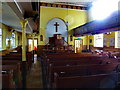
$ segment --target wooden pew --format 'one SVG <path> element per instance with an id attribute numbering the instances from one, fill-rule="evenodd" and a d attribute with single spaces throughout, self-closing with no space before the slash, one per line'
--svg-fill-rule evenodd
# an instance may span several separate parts
<path id="1" fill-rule="evenodd" d="M 89 58 L 85 60 L 76 60 L 72 59 L 74 60 L 68 60 L 70 59 L 66 60 L 62 61 L 64 60 L 59 60 L 55 61 L 57 60 L 53 61 L 49 60 L 51 61 L 46 63 L 45 62 L 44 67 L 46 71 L 46 75 L 49 71 L 49 65 L 52 64 L 52 66 L 70 66 L 77 65 L 90 64 L 102 64 L 102 60 L 89 60 Z"/>
<path id="2" fill-rule="evenodd" d="M 9 87 L 13 88 L 10 86 L 8 86 L 12 84 L 11 83 L 16 87 L 14 88 L 18 88 L 18 83 L 17 85 L 18 82 L 16 80 L 18 77 L 17 71 L 18 73 L 17 65 L 4 65 L 0 66 L 1 68 L 2 66 L 2 71 L 0 72 L 6 72 L 2 74 L 3 76 L 3 84 L 2 82 L 3 88 L 11 88 Z M 5 82 L 7 77 L 9 79 L 11 79 L 7 81 L 9 82 Z M 12 82 L 9 81 L 12 80 Z M 6 77 L 6 78 L 5 79 L 5 77 Z M 9 85 L 7 85 L 7 84 L 8 84 Z"/>
<path id="3" fill-rule="evenodd" d="M 44 53 L 44 55 L 50 55 L 48 56 L 55 55 L 91 55 L 93 53 L 65 53 L 67 54 L 63 53 Z"/>
<path id="4" fill-rule="evenodd" d="M 58 59 L 57 61 L 55 57 L 55 59 L 50 59 L 52 60 L 48 59 L 45 63 L 44 61 L 44 66 L 45 66 L 47 71 L 49 71 L 49 65 L 52 64 L 54 66 L 66 66 L 75 65 L 88 64 L 105 64 L 112 63 L 116 63 L 119 61 L 117 59 L 113 59 L 100 57 L 84 57 L 80 58 L 70 58 L 66 59 L 68 58 L 64 59 L 60 60 L 62 59 L 60 58 L 61 59 L 57 58 Z"/>
<path id="5" fill-rule="evenodd" d="M 2 71 L 2 76 L 0 76 L 1 79 L 2 77 L 2 89 L 4 89 L 15 90 L 15 83 L 13 79 L 13 77 L 12 70 L 8 70 L 6 71 Z"/>
<path id="6" fill-rule="evenodd" d="M 80 57 L 93 56 L 98 56 L 100 55 L 87 54 L 46 54 L 48 55 L 44 55 L 44 57 L 49 58 L 64 58 L 62 57 L 66 58 L 75 57 L 77 58 L 78 56 L 78 58 Z"/>
<path id="7" fill-rule="evenodd" d="M 104 74 L 95 75 L 81 76 L 64 77 L 60 77 L 57 73 L 53 74 L 55 75 L 54 78 L 55 76 L 54 81 L 54 86 L 56 89 L 65 88 L 70 88 L 74 89 L 81 88 L 115 88 L 116 83 L 118 79 L 118 73 Z M 111 85 L 108 85 L 109 84 Z"/>
<path id="8" fill-rule="evenodd" d="M 13 56 L 15 57 L 11 56 L 5 56 L 1 58 L 3 59 L 1 60 L 16 60 L 23 61 L 21 60 L 22 58 L 23 57 Z"/>
<path id="9" fill-rule="evenodd" d="M 11 53 L 4 56 L 2 56 L 2 60 L 18 60 L 22 61 L 22 54 L 17 52 L 11 52 Z M 27 64 L 27 70 L 29 70 L 31 68 L 32 64 L 32 53 L 31 52 L 27 52 L 26 58 L 27 60 L 26 66 Z"/>
<path id="10" fill-rule="evenodd" d="M 48 68 L 49 64 L 52 64 L 54 66 L 66 66 L 75 65 L 88 64 L 101 64 L 114 63 L 118 62 L 118 60 L 114 59 L 104 59 L 103 61 L 103 58 L 99 58 L 95 59 L 97 58 L 89 59 L 91 58 L 81 59 L 76 59 L 72 58 L 74 59 L 69 60 L 71 59 L 57 60 L 58 61 L 54 60 L 49 60 L 45 63 Z"/>
<path id="11" fill-rule="evenodd" d="M 2 63 L 3 67 L 5 65 L 17 65 L 17 71 L 13 73 L 17 76 L 16 80 L 17 79 L 16 81 L 18 85 L 18 88 L 21 88 L 22 86 L 22 74 L 21 76 L 22 70 L 22 65 L 20 61 L 14 60 L 6 60 L 2 61 Z"/>
<path id="12" fill-rule="evenodd" d="M 32 61 L 33 57 L 32 52 L 27 52 L 26 58 L 27 60 L 29 71 L 32 66 Z"/>
<path id="13" fill-rule="evenodd" d="M 119 63 L 115 63 L 111 64 L 99 64 L 87 65 L 83 65 L 69 66 L 51 66 L 49 69 L 49 74 L 48 72 L 49 76 L 48 74 L 49 82 L 52 83 L 53 83 L 54 73 L 58 73 L 60 77 L 61 76 L 81 76 L 88 75 L 99 74 L 103 74 L 108 73 L 115 72 L 118 66 L 119 65 L 120 65 Z"/>
<path id="14" fill-rule="evenodd" d="M 56 53 L 52 54 L 54 53 L 48 53 L 50 54 L 45 54 L 40 56 L 45 59 L 48 58 L 46 59 L 54 58 L 58 58 L 56 57 L 61 58 L 66 57 L 71 58 L 69 57 L 74 57 L 87 56 L 85 55 L 89 56 L 87 55 L 92 56 L 97 56 L 90 53 L 91 54 L 86 54 L 80 53 L 82 54 L 70 53 L 65 54 L 61 53 Z"/>
<path id="15" fill-rule="evenodd" d="M 85 74 L 87 70 L 87 72 L 88 76 L 89 74 L 93 74 L 106 73 L 113 71 L 113 69 L 117 66 L 115 65 L 110 66 L 109 64 L 110 68 L 109 68 L 106 66 L 102 64 L 106 64 L 115 63 L 119 61 L 116 59 L 111 59 L 103 57 L 96 55 L 89 54 L 87 55 L 88 54 L 83 55 L 85 54 L 80 54 L 79 56 L 76 54 L 60 54 L 62 55 L 58 54 L 50 54 L 48 55 L 44 55 L 46 56 L 42 57 L 43 59 L 42 61 L 43 65 L 42 65 L 44 69 L 45 67 L 44 73 L 46 69 L 46 71 L 45 75 L 46 77 L 47 75 L 49 80 L 52 77 L 50 76 L 49 75 L 53 74 L 52 75 L 53 77 L 53 75 L 55 71 L 53 69 L 53 72 L 50 71 L 50 73 L 52 74 L 49 74 L 49 68 L 50 70 L 49 66 L 51 65 L 56 68 L 58 65 L 59 67 L 63 67 L 65 68 L 59 69 L 61 70 L 63 69 L 63 71 L 61 71 L 58 70 L 57 72 L 57 68 L 56 71 L 57 73 L 62 76 L 66 76 L 71 74 L 71 76 L 74 75 L 72 76 L 76 75 L 80 75 L 81 74 L 76 72 L 81 72 L 78 70 L 81 70 L 82 73 L 82 70 Z M 86 67 L 84 68 L 80 66 L 79 68 L 81 67 L 83 69 L 78 69 L 78 68 L 76 69 L 75 70 L 76 66 L 77 65 L 88 65 L 87 69 Z M 88 66 L 93 64 L 97 64 L 97 65 L 90 67 Z M 71 66 L 72 68 L 69 69 L 70 68 L 65 69 L 67 68 L 64 67 L 69 67 Z M 64 74 L 64 69 L 65 70 L 66 70 L 66 74 Z M 99 67 L 98 63 L 99 65 L 100 63 L 100 65 L 101 67 Z M 101 68 L 102 66 L 101 65 L 103 65 L 103 68 Z M 61 72 L 63 73 L 61 74 L 60 72 Z M 106 70 L 103 69 L 105 68 Z M 74 67 L 75 67 L 74 69 L 73 67 Z M 99 70 L 101 71 L 98 71 Z"/>
<path id="16" fill-rule="evenodd" d="M 14 65 L 12 66 L 17 65 L 17 72 L 15 69 L 14 73 L 13 73 L 16 85 L 16 88 L 21 88 L 22 86 L 22 54 L 17 52 L 9 52 L 11 53 L 4 55 L 6 56 L 2 56 L 2 64 L 3 66 L 10 65 Z M 27 70 L 29 70 L 31 68 L 32 64 L 32 54 L 31 56 L 32 53 L 31 52 L 27 52 L 26 58 L 27 58 L 26 66 L 27 64 L 26 68 L 27 66 Z M 5 67 L 2 69 L 7 69 Z"/>

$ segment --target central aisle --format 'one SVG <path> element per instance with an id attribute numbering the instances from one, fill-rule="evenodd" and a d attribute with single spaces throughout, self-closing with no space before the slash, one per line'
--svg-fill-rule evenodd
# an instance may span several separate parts
<path id="1" fill-rule="evenodd" d="M 27 88 L 42 88 L 40 89 L 44 88 L 42 86 L 42 74 L 41 67 L 40 60 L 37 60 L 37 56 L 35 54 L 34 58 L 34 62 L 30 71 L 28 72 L 27 77 Z"/>

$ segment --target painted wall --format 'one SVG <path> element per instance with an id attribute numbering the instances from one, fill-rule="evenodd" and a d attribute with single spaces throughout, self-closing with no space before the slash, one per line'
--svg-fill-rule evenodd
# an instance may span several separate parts
<path id="1" fill-rule="evenodd" d="M 120 48 L 120 31 L 116 31 L 115 34 L 115 48 Z"/>
<path id="2" fill-rule="evenodd" d="M 8 46 L 6 46 L 6 38 L 11 38 L 12 32 L 13 31 L 8 30 L 13 28 L 8 27 L 8 26 L 1 23 L 2 29 L 2 49 L 7 49 Z M 16 32 L 14 32 L 16 36 L 15 37 L 15 46 L 17 47 L 19 45 L 22 45 L 22 34 L 18 32 L 14 31 Z M 19 41 L 20 40 L 18 45 L 18 37 L 19 37 Z M 10 46 L 11 48 L 11 45 Z"/>
<path id="3" fill-rule="evenodd" d="M 111 34 L 103 34 L 103 38 L 106 39 L 105 43 L 106 41 L 106 45 L 103 46 L 109 47 L 113 46 L 114 48 L 115 44 L 115 42 L 118 42 L 116 41 L 115 40 L 115 36 L 116 38 L 115 33 L 118 31 L 114 31 L 114 32 L 109 33 Z M 84 38 L 82 38 L 84 42 L 83 41 L 84 45 L 87 45 L 88 43 L 87 42 L 89 42 L 89 45 L 95 46 L 94 45 L 94 35 L 90 35 L 88 39 L 87 36 L 84 36 Z M 114 46 L 112 43 L 111 45 L 111 40 L 113 40 L 114 38 Z M 90 42 L 90 39 L 91 39 L 92 42 Z M 87 41 L 85 41 L 86 39 Z M 78 36 L 78 38 L 79 38 L 79 37 Z M 89 40 L 89 41 L 88 41 L 88 40 Z"/>
<path id="4" fill-rule="evenodd" d="M 74 39 L 82 39 L 83 41 L 83 45 L 87 45 L 87 41 L 88 41 L 86 36 L 82 36 L 84 37 L 74 37 Z"/>
<path id="5" fill-rule="evenodd" d="M 116 43 L 112 44 L 111 43 L 112 38 L 114 41 L 115 42 L 115 32 L 111 32 L 110 34 L 104 34 L 104 38 L 106 41 L 106 45 L 103 45 L 107 47 L 114 46 L 116 45 L 114 44 Z"/>
<path id="6" fill-rule="evenodd" d="M 45 43 L 46 39 L 45 41 L 46 33 L 46 26 L 49 21 L 50 20 L 54 18 L 59 18 L 66 22 L 68 21 L 69 25 L 68 26 L 68 34 L 69 32 L 68 38 L 68 42 L 71 46 L 74 42 L 70 42 L 69 36 L 72 34 L 71 31 L 72 29 L 78 26 L 85 24 L 87 21 L 86 11 L 82 10 L 77 10 L 67 9 L 55 8 L 45 7 L 41 7 L 40 10 L 40 35 L 43 35 L 44 41 L 41 41 L 37 44 L 41 45 L 45 45 Z"/>
<path id="7" fill-rule="evenodd" d="M 15 32 L 16 36 L 15 39 L 16 37 L 16 46 L 22 45 L 22 33 L 18 32 Z M 18 40 L 19 37 L 19 42 Z"/>
<path id="8" fill-rule="evenodd" d="M 40 10 L 41 14 L 40 12 L 40 26 L 39 31 L 40 29 L 40 35 L 38 36 L 39 38 L 41 34 L 42 36 L 43 34 L 43 41 L 39 41 L 38 39 L 38 45 L 45 45 L 46 37 L 46 25 L 48 24 L 49 20 L 53 19 L 54 18 L 59 18 L 66 22 L 68 21 L 69 22 L 68 29 L 68 42 L 70 45 L 74 45 L 74 39 L 78 39 L 79 38 L 83 39 L 83 45 L 89 45 L 87 44 L 94 46 L 94 35 L 90 35 L 89 38 L 87 36 L 79 37 L 73 37 L 73 41 L 70 41 L 70 36 L 74 34 L 73 33 L 72 29 L 78 26 L 85 24 L 87 22 L 89 22 L 93 20 L 91 13 L 91 9 L 87 11 L 74 10 L 68 9 L 70 10 L 65 9 L 55 8 L 45 7 L 41 7 Z M 111 47 L 109 46 L 113 46 L 114 45 L 110 45 L 110 40 L 108 40 L 112 37 L 115 37 L 115 32 L 113 32 L 109 35 L 104 34 L 104 38 L 107 38 L 107 44 L 103 46 Z M 92 42 L 89 41 L 91 40 Z"/>

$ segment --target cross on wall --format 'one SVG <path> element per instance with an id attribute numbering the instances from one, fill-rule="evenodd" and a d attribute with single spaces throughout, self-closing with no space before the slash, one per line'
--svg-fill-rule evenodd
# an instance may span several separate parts
<path id="1" fill-rule="evenodd" d="M 58 32 L 58 28 L 59 24 L 56 22 L 54 25 L 56 29 L 56 32 Z"/>

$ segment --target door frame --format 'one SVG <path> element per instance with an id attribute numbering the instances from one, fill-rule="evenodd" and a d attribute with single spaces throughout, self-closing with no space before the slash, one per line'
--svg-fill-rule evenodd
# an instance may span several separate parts
<path id="1" fill-rule="evenodd" d="M 33 38 L 27 38 L 27 46 L 29 44 L 28 40 L 31 39 L 33 39 Z M 38 44 L 38 38 L 34 38 L 35 39 L 33 40 L 37 40 L 37 46 Z"/>
<path id="2" fill-rule="evenodd" d="M 75 40 L 81 40 L 82 42 L 82 49 L 83 47 L 83 39 L 74 39 L 74 50 L 76 50 L 75 47 Z"/>
<path id="3" fill-rule="evenodd" d="M 27 44 L 27 48 L 30 48 L 28 47 L 29 45 L 29 41 L 28 40 L 30 39 L 34 39 L 32 38 L 27 38 Z M 35 39 L 33 40 L 37 40 L 37 47 L 38 45 L 38 38 L 33 38 Z"/>

